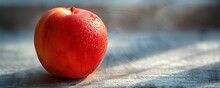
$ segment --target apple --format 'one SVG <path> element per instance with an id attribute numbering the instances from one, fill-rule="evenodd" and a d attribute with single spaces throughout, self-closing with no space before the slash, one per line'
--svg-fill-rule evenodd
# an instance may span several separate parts
<path id="1" fill-rule="evenodd" d="M 46 70 L 48 72 L 52 75 L 67 78 L 82 78 L 87 76 L 93 72 L 100 64 L 103 60 L 106 53 L 107 46 L 108 40 L 107 30 L 102 20 L 95 14 L 87 10 L 71 7 L 72 8 L 58 7 L 50 10 L 40 19 L 35 30 L 34 39 L 34 43 L 37 55 L 41 64 Z"/>

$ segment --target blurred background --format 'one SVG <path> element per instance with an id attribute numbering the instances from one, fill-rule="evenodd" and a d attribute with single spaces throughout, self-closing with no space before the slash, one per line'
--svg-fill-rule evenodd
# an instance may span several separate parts
<path id="1" fill-rule="evenodd" d="M 105 23 L 109 31 L 118 32 L 137 32 L 156 31 L 179 30 L 197 30 L 216 29 L 220 28 L 220 0 L 133 0 L 129 1 L 125 0 L 110 0 L 112 1 L 96 0 L 91 1 L 89 0 L 55 0 L 57 1 L 51 0 L 29 0 L 31 1 L 23 0 L 0 0 L 0 30 L 5 30 L 9 31 L 16 30 L 26 30 L 23 32 L 30 30 L 34 30 L 37 23 L 41 16 L 49 10 L 55 7 L 71 7 L 73 4 L 75 7 L 87 9 L 95 13 L 101 17 Z"/>

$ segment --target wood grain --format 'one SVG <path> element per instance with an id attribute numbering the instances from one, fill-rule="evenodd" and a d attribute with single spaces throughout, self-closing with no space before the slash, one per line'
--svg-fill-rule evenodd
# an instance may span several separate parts
<path id="1" fill-rule="evenodd" d="M 0 82 L 0 87 L 89 87 L 87 88 L 96 87 L 146 87 L 153 88 L 157 87 L 170 88 L 185 88 L 216 87 L 220 86 L 220 39 L 220 32 L 213 31 L 201 32 L 195 32 L 168 32 L 146 33 L 123 33 L 125 34 L 110 33 L 109 38 L 109 42 L 107 54 L 103 62 L 97 70 L 86 78 L 78 79 L 70 79 L 58 78 L 50 76 L 42 67 L 39 62 L 36 56 L 32 38 L 32 34 L 25 36 L 13 36 L 9 37 L 5 35 L 0 35 Z"/>

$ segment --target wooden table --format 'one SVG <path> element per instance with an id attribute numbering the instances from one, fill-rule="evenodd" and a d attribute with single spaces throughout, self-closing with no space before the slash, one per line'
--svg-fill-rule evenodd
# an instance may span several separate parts
<path id="1" fill-rule="evenodd" d="M 189 32 L 167 32 L 145 33 L 109 33 L 109 42 L 107 54 L 103 62 L 97 70 L 86 78 L 80 79 L 66 79 L 53 77 L 48 74 L 42 67 L 37 58 L 36 55 L 33 43 L 33 33 L 28 34 L 16 33 L 13 34 L 1 32 L 0 35 L 0 88 L 7 87 L 89 87 L 87 88 L 94 87 L 148 87 L 153 88 L 157 87 L 168 88 L 186 88 L 194 88 L 207 87 L 211 88 L 220 86 L 220 32 L 212 31 L 202 32 L 193 31 Z"/>

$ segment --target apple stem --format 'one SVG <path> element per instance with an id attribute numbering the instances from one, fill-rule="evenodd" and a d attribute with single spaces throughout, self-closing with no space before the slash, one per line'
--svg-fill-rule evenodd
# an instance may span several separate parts
<path id="1" fill-rule="evenodd" d="M 73 5 L 70 9 L 72 14 L 74 14 L 74 11 L 75 9 Z"/>

